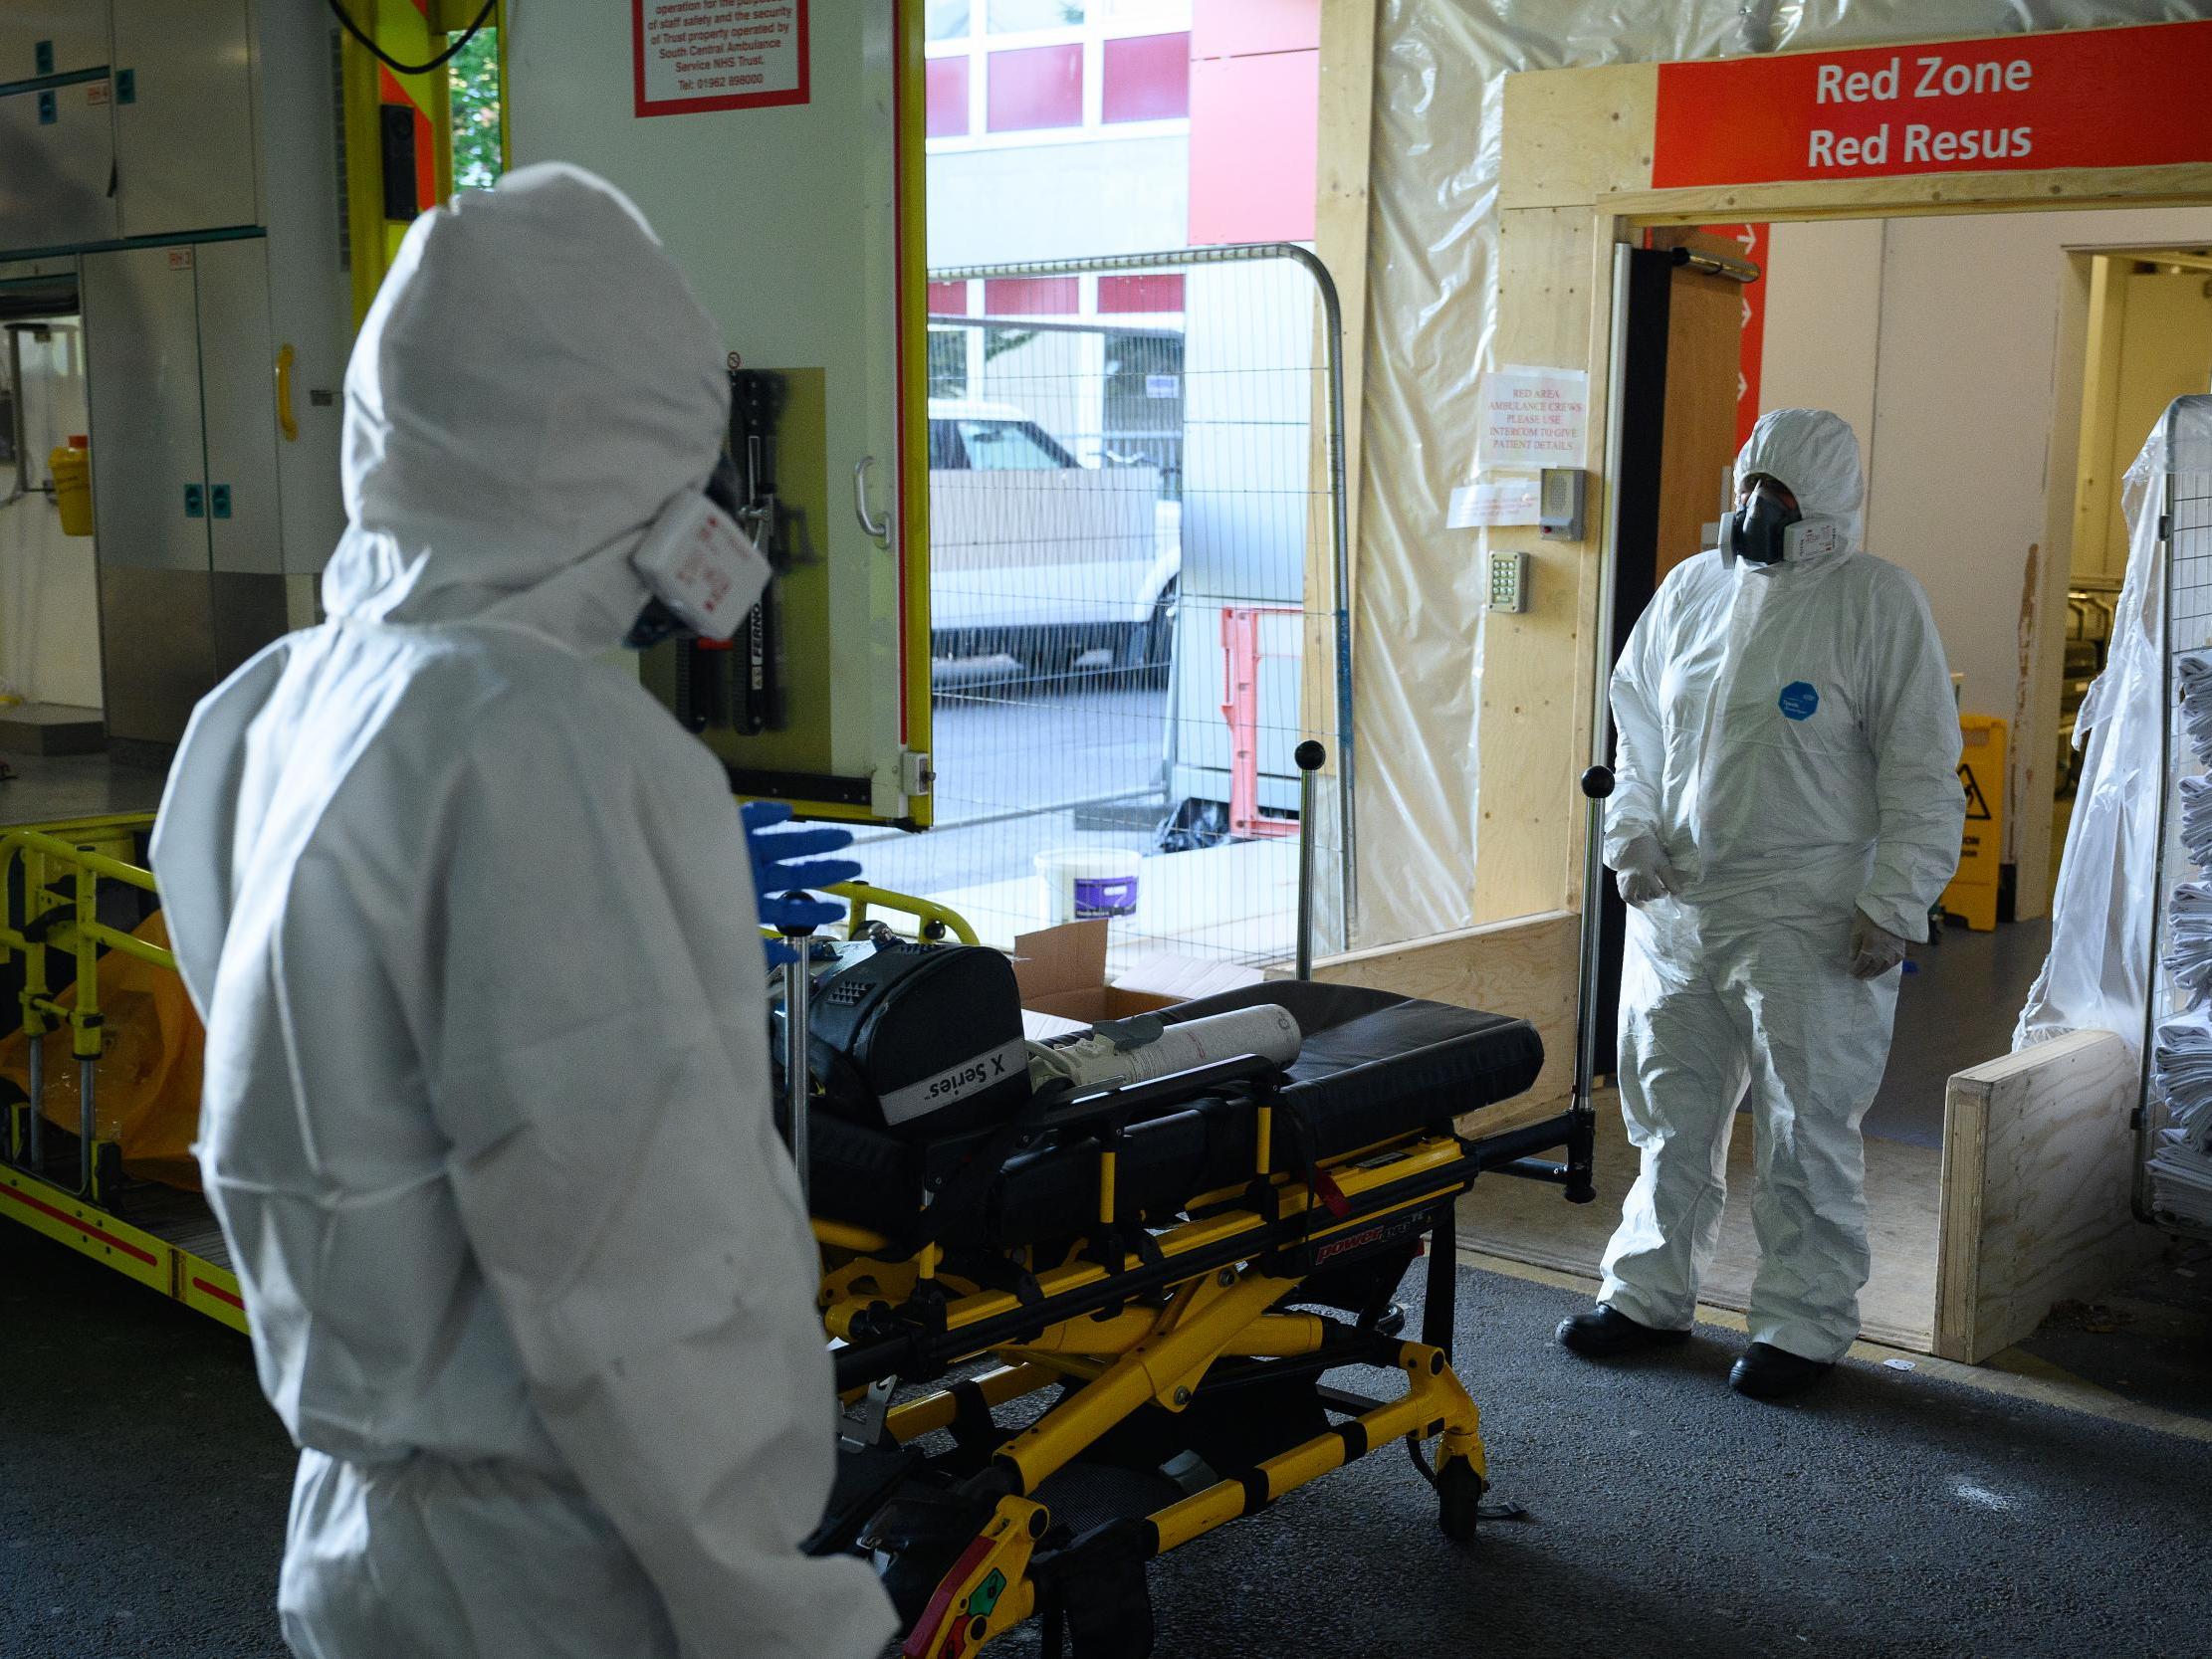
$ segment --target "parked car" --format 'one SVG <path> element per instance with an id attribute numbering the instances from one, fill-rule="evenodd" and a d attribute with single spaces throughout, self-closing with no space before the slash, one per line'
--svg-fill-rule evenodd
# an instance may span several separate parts
<path id="1" fill-rule="evenodd" d="M 1181 560 L 1178 504 L 1161 501 L 1161 475 L 1152 465 L 1087 465 L 1017 407 L 999 403 L 934 400 L 929 404 L 932 654 L 941 660 L 1010 655 L 1033 675 L 1060 675 L 1101 650 L 1115 667 L 1140 671 L 1164 668 L 1173 645 L 1175 600 Z"/>

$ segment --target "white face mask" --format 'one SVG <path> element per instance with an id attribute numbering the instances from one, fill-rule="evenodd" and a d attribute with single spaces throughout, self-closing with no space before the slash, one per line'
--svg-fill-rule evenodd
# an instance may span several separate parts
<path id="1" fill-rule="evenodd" d="M 655 599 L 633 628 L 628 643 L 637 649 L 686 633 L 717 643 L 729 640 L 758 599 L 771 572 L 767 561 L 724 507 L 704 493 L 686 493 L 669 502 L 656 518 L 629 562 Z"/>

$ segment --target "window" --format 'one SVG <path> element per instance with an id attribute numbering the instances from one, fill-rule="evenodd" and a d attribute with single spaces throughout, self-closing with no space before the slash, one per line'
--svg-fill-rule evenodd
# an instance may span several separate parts
<path id="1" fill-rule="evenodd" d="M 1080 279 L 1073 277 L 1055 278 L 1011 278 L 988 280 L 985 285 L 985 314 L 996 316 L 1020 316 L 1074 314 L 1080 311 Z"/>
<path id="2" fill-rule="evenodd" d="M 1163 499 L 1181 500 L 1185 411 L 1183 399 L 1184 339 L 1180 333 L 1117 333 L 1107 335 L 1104 367 L 1103 448 L 1109 464 L 1148 465 L 1159 471 Z"/>
<path id="3" fill-rule="evenodd" d="M 926 62 L 926 135 L 930 137 L 965 136 L 970 130 L 970 80 L 972 59 L 967 55 L 929 58 Z"/>
<path id="4" fill-rule="evenodd" d="M 1110 39 L 1103 42 L 1102 120 L 1106 123 L 1188 117 L 1190 110 L 1190 35 L 1179 33 Z"/>
<path id="5" fill-rule="evenodd" d="M 927 132 L 936 149 L 1060 140 L 1122 123 L 1186 121 L 1190 111 L 1193 0 L 926 0 Z M 1264 10 L 1291 0 L 1235 0 Z"/>
<path id="6" fill-rule="evenodd" d="M 950 420 L 932 419 L 929 423 L 930 470 L 935 471 L 968 470 L 968 461 L 960 441 L 960 436 L 955 423 Z"/>
<path id="7" fill-rule="evenodd" d="M 968 330 L 963 328 L 932 328 L 927 333 L 928 356 L 928 396 L 933 399 L 963 398 L 968 395 Z M 932 466 L 942 465 L 933 459 Z"/>
<path id="8" fill-rule="evenodd" d="M 988 60 L 988 128 L 995 132 L 1077 126 L 1083 123 L 1083 46 L 1077 43 L 991 53 Z"/>
<path id="9" fill-rule="evenodd" d="M 925 35 L 927 40 L 934 41 L 966 38 L 971 32 L 971 0 L 927 0 Z"/>
<path id="10" fill-rule="evenodd" d="M 955 423 L 970 469 L 988 471 L 1057 470 L 1076 466 L 1072 457 L 1033 423 L 1004 420 L 963 419 Z"/>
<path id="11" fill-rule="evenodd" d="M 989 33 L 1001 34 L 1079 26 L 1085 22 L 1086 0 L 989 0 L 987 29 Z"/>
<path id="12" fill-rule="evenodd" d="M 1168 273 L 1136 276 L 1101 276 L 1098 281 L 1097 310 L 1101 312 L 1181 312 L 1185 308 L 1185 277 L 1180 274 Z"/>

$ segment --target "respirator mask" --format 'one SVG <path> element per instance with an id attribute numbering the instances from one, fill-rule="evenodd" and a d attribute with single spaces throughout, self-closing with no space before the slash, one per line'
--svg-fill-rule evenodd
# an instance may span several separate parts
<path id="1" fill-rule="evenodd" d="M 738 472 L 726 455 L 702 492 L 682 494 L 661 510 L 629 562 L 652 596 L 634 622 L 624 643 L 629 649 L 644 650 L 670 639 L 694 637 L 719 643 L 729 640 L 757 601 L 769 574 L 767 561 L 739 525 Z"/>
<path id="2" fill-rule="evenodd" d="M 1741 560 L 1768 569 L 1788 561 L 1821 556 L 1837 549 L 1840 531 L 1834 521 L 1806 522 L 1792 495 L 1774 479 L 1760 475 L 1748 480 L 1743 504 L 1720 520 L 1718 548 L 1724 568 Z"/>

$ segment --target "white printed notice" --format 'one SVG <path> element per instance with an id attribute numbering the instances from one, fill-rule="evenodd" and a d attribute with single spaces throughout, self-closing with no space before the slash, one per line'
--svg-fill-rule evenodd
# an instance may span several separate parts
<path id="1" fill-rule="evenodd" d="M 805 104 L 810 99 L 806 0 L 633 0 L 635 113 L 640 117 L 718 109 Z"/>
<path id="2" fill-rule="evenodd" d="M 1578 467 L 1584 464 L 1588 405 L 1588 376 L 1585 371 L 1507 365 L 1484 374 L 1478 396 L 1478 428 L 1475 459 L 1476 469 Z"/>
<path id="3" fill-rule="evenodd" d="M 1495 525 L 1533 525 L 1540 522 L 1540 487 L 1538 475 L 1531 473 L 1498 477 L 1453 488 L 1448 501 L 1447 528 L 1464 528 Z"/>

